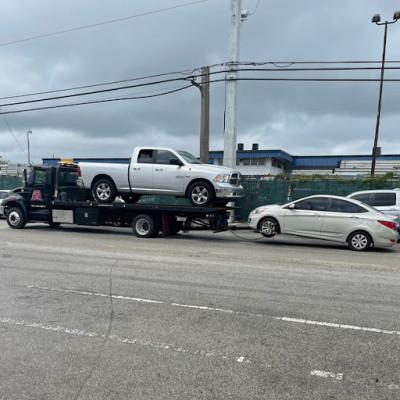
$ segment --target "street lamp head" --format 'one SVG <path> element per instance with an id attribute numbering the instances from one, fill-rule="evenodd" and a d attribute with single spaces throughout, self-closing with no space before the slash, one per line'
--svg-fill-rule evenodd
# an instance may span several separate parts
<path id="1" fill-rule="evenodd" d="M 400 19 L 400 10 L 396 10 L 398 11 L 395 11 L 393 16 L 393 20 L 398 21 L 396 20 Z"/>
<path id="2" fill-rule="evenodd" d="M 379 23 L 381 20 L 380 14 L 374 14 L 372 18 L 372 23 Z"/>

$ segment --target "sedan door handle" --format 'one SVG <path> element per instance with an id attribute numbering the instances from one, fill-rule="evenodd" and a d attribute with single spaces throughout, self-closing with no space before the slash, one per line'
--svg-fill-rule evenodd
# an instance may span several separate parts
<path id="1" fill-rule="evenodd" d="M 140 168 L 134 167 L 134 168 L 131 169 L 135 170 L 140 170 Z"/>

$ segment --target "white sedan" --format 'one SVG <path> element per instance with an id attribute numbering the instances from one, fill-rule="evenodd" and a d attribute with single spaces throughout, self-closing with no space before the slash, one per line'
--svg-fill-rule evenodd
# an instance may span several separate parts
<path id="1" fill-rule="evenodd" d="M 277 233 L 288 234 L 347 243 L 352 250 L 360 251 L 367 250 L 370 246 L 379 247 L 390 247 L 396 244 L 399 238 L 396 220 L 392 217 L 384 214 L 370 206 L 356 200 L 338 196 L 316 195 L 297 200 L 283 205 L 268 205 L 259 207 L 253 210 L 249 215 L 248 223 L 250 228 L 261 233 L 266 237 L 272 237 Z"/>

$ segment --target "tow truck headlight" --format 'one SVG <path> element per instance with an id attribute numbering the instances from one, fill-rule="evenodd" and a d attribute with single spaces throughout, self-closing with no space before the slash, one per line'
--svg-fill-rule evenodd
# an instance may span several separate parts
<path id="1" fill-rule="evenodd" d="M 215 182 L 219 182 L 228 183 L 230 178 L 230 175 L 228 174 L 218 174 L 214 179 Z"/>

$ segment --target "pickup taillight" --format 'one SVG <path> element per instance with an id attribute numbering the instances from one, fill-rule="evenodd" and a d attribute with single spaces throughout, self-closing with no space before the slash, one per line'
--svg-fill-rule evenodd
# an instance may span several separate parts
<path id="1" fill-rule="evenodd" d="M 81 170 L 79 166 L 78 167 L 78 177 L 81 177 Z"/>
<path id="2" fill-rule="evenodd" d="M 391 229 L 395 229 L 396 225 L 394 222 L 390 221 L 378 220 L 378 224 L 379 223 Z"/>

